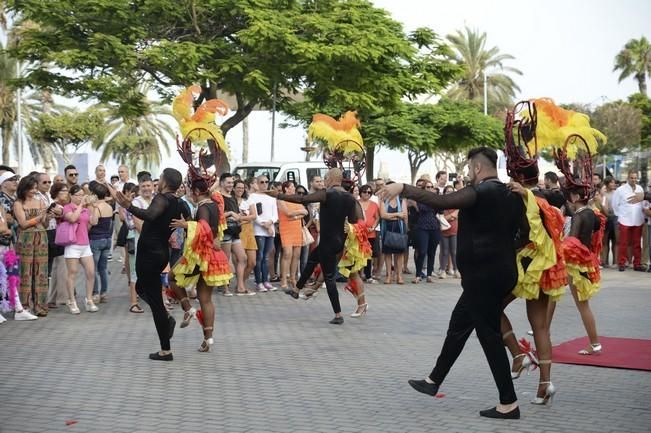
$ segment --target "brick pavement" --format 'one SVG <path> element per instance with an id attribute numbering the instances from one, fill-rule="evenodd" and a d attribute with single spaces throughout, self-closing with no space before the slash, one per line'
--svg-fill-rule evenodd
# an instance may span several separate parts
<path id="1" fill-rule="evenodd" d="M 362 321 L 348 318 L 340 328 L 327 323 L 332 315 L 325 292 L 312 301 L 294 300 L 279 292 L 228 298 L 216 295 L 217 317 L 214 352 L 206 354 L 196 352 L 202 336 L 196 323 L 186 329 L 177 329 L 172 344 L 176 361 L 167 363 L 149 361 L 146 355 L 159 347 L 149 311 L 140 315 L 129 313 L 125 284 L 116 262 L 111 264 L 112 299 L 97 312 L 72 316 L 62 307 L 37 322 L 10 322 L 0 325 L 0 362 L 5 375 L 0 385 L 0 433 L 47 432 L 385 432 L 651 432 L 651 373 L 560 364 L 553 366 L 553 380 L 558 389 L 553 408 L 529 405 L 536 386 L 538 372 L 515 381 L 523 418 L 518 421 L 497 421 L 480 418 L 477 411 L 495 405 L 497 393 L 478 341 L 473 335 L 441 390 L 446 396 L 437 400 L 414 392 L 405 380 L 427 374 L 442 343 L 449 315 L 460 291 L 459 280 L 440 280 L 433 284 L 373 285 L 367 288 L 370 311 Z M 591 302 L 601 335 L 651 339 L 651 274 L 605 272 L 603 291 Z M 556 343 L 585 334 L 569 293 L 558 307 L 551 331 Z M 508 308 L 511 320 L 521 335 L 528 327 L 522 301 Z M 345 312 L 353 311 L 354 300 L 344 292 L 340 293 Z M 79 423 L 66 427 L 66 420 L 75 420 Z M 178 320 L 181 314 L 178 307 L 173 311 Z"/>

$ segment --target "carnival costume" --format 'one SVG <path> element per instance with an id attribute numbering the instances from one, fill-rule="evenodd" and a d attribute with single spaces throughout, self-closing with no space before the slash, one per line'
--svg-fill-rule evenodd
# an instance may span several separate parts
<path id="1" fill-rule="evenodd" d="M 528 238 L 529 242 L 517 253 L 518 281 L 513 291 L 514 296 L 528 300 L 538 299 L 541 290 L 553 301 L 557 301 L 564 294 L 567 283 L 567 274 L 561 244 L 563 225 L 563 216 L 557 209 L 550 205 L 541 193 L 536 194 L 528 189 L 524 202 L 529 229 Z M 539 145 L 548 145 L 548 140 L 539 141 L 538 132 L 542 122 L 545 126 L 545 131 L 551 131 L 549 117 L 544 109 L 552 112 L 547 99 L 518 102 L 513 110 L 508 112 L 505 124 L 505 153 L 507 157 L 507 171 L 510 177 L 526 186 L 537 182 L 539 173 L 537 164 Z M 542 110 L 537 106 L 542 102 L 543 106 Z M 514 138 L 514 129 L 517 134 Z"/>
<path id="2" fill-rule="evenodd" d="M 14 250 L 7 247 L 0 247 L 0 313 L 7 313 L 16 310 L 22 310 L 22 308 L 15 309 L 20 303 L 18 293 L 18 289 L 20 281 L 20 259 Z"/>
<path id="3" fill-rule="evenodd" d="M 186 292 L 197 286 L 202 279 L 208 288 L 227 285 L 233 277 L 228 259 L 224 251 L 215 247 L 215 241 L 222 241 L 226 223 L 224 212 L 224 197 L 218 192 L 213 192 L 211 197 L 198 202 L 194 221 L 187 221 L 186 237 L 182 256 L 172 269 L 175 288 L 170 289 L 168 295 L 180 300 L 185 312 L 181 327 L 187 327 L 192 317 L 196 317 L 204 330 L 204 340 L 199 348 L 199 352 L 208 352 L 214 341 L 212 337 L 213 326 L 204 326 L 204 311 L 192 309 Z M 208 140 L 214 141 L 226 154 L 228 151 L 219 127 L 214 123 L 215 117 L 214 113 L 226 114 L 226 104 L 218 100 L 207 100 L 192 114 L 193 94 L 201 90 L 196 86 L 192 86 L 181 93 L 174 101 L 173 107 L 174 113 L 180 113 L 179 125 L 184 137 L 183 141 L 177 144 L 177 150 L 188 166 L 187 187 L 192 189 L 195 184 L 202 184 L 208 194 L 216 179 L 216 174 L 210 174 L 204 163 L 207 150 L 201 147 L 197 154 L 193 149 L 193 144 L 200 144 Z M 195 160 L 199 162 L 195 168 Z"/>
<path id="4" fill-rule="evenodd" d="M 367 230 L 360 205 L 350 193 L 340 188 L 333 187 L 303 196 L 293 196 L 279 195 L 277 199 L 300 203 L 320 202 L 321 237 L 319 245 L 310 253 L 307 263 L 296 286 L 299 291 L 305 285 L 318 263 L 324 277 L 329 298 L 336 316 L 330 323 L 335 324 L 343 323 L 335 279 L 337 267 L 343 275 L 350 277 L 346 289 L 358 299 L 358 309 L 351 317 L 359 317 L 366 312 L 367 304 L 359 304 L 364 296 L 363 287 L 358 271 L 364 267 L 371 255 L 371 248 L 366 234 Z M 308 139 L 322 150 L 324 163 L 331 169 L 336 168 L 341 169 L 343 176 L 342 183 L 352 185 L 359 180 L 365 165 L 365 155 L 361 135 L 357 128 L 360 124 L 354 112 L 346 112 L 339 121 L 322 114 L 316 114 L 308 130 Z M 286 291 L 293 297 L 298 297 L 298 291 Z M 341 260 L 337 266 L 337 259 L 341 255 Z"/>

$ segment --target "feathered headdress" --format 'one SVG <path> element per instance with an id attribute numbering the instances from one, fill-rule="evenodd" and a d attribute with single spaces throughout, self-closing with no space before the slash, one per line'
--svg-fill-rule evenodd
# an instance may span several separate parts
<path id="1" fill-rule="evenodd" d="M 206 100 L 194 111 L 195 94 L 200 94 L 202 90 L 199 85 L 193 85 L 183 90 L 174 100 L 172 104 L 172 112 L 180 127 L 181 135 L 184 141 L 188 138 L 193 142 L 197 144 L 203 143 L 210 139 L 215 141 L 218 147 L 228 154 L 228 148 L 225 142 L 221 129 L 215 124 L 216 115 L 225 116 L 228 112 L 228 106 L 224 101 L 217 99 Z"/>
<path id="2" fill-rule="evenodd" d="M 205 148 L 201 148 L 195 158 L 195 151 L 192 148 L 192 143 L 191 134 L 188 134 L 182 142 L 177 139 L 177 150 L 184 162 L 188 165 L 187 180 L 188 185 L 190 186 L 198 180 L 202 180 L 206 182 L 209 189 L 216 182 L 216 174 L 211 174 L 209 173 L 204 161 L 207 161 L 208 150 Z M 198 130 L 196 129 L 189 132 L 194 133 L 208 134 L 211 139 L 214 139 L 210 131 L 204 130 Z M 195 166 L 195 159 L 198 161 L 198 167 Z M 215 165 L 217 168 L 217 161 L 215 161 Z"/>
<path id="3" fill-rule="evenodd" d="M 604 145 L 607 140 L 606 136 L 596 129 L 591 127 L 588 116 L 571 110 L 567 110 L 557 106 L 551 98 L 541 98 L 529 101 L 535 106 L 534 112 L 537 116 L 535 120 L 535 134 L 527 143 L 530 153 L 547 148 L 564 148 L 569 159 L 574 159 L 581 147 L 575 142 L 568 142 L 568 138 L 573 135 L 581 136 L 591 154 L 596 153 L 600 140 Z M 530 114 L 522 111 L 522 116 L 526 119 Z"/>
<path id="4" fill-rule="evenodd" d="M 521 101 L 515 105 L 513 109 L 507 112 L 505 123 L 505 153 L 507 157 L 507 172 L 510 177 L 519 182 L 525 185 L 538 180 L 539 173 L 537 160 L 538 156 L 537 152 L 538 148 L 536 142 L 537 113 L 535 104 L 530 101 Z M 517 131 L 517 137 L 514 137 L 514 131 Z M 528 146 L 527 143 L 533 143 L 533 146 Z"/>
<path id="5" fill-rule="evenodd" d="M 591 198 L 594 193 L 592 179 L 593 171 L 590 144 L 580 135 L 574 134 L 567 137 L 563 147 L 554 149 L 554 159 L 559 170 L 564 174 L 565 181 L 560 185 L 567 197 L 570 192 L 579 192 L 582 198 L 587 199 Z M 573 149 L 575 153 L 574 158 L 570 158 L 567 149 Z"/>
<path id="6" fill-rule="evenodd" d="M 365 168 L 365 153 L 362 136 L 359 131 L 361 124 L 355 112 L 349 110 L 338 120 L 324 114 L 315 114 L 308 130 L 308 140 L 316 144 L 322 151 L 325 164 L 330 168 L 339 167 L 346 173 L 352 171 L 351 176 L 345 181 L 352 182 L 357 182 Z M 344 162 L 348 162 L 348 167 L 344 166 Z"/>

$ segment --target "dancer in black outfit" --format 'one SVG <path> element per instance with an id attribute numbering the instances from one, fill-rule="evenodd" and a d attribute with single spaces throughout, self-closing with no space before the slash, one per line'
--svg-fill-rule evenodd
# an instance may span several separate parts
<path id="1" fill-rule="evenodd" d="M 142 230 L 138 243 L 136 261 L 136 272 L 138 279 L 135 287 L 138 295 L 150 305 L 161 346 L 161 351 L 149 354 L 149 358 L 153 360 L 172 361 L 173 357 L 170 346 L 170 340 L 173 334 L 176 322 L 173 317 L 168 314 L 163 304 L 160 275 L 169 262 L 169 246 L 168 241 L 174 229 L 169 227 L 173 219 L 180 219 L 182 207 L 175 194 L 183 180 L 179 171 L 167 167 L 161 175 L 158 187 L 158 192 L 147 209 L 143 209 L 133 206 L 128 198 L 121 192 L 112 190 L 112 194 L 118 203 L 135 216 L 144 221 Z"/>
<path id="2" fill-rule="evenodd" d="M 518 419 L 520 415 L 510 371 L 509 361 L 503 347 L 500 326 L 500 317 L 503 309 L 502 302 L 505 296 L 512 291 L 517 281 L 516 252 L 515 241 L 518 229 L 524 220 L 524 209 L 521 197 L 508 190 L 506 186 L 498 180 L 496 167 L 497 155 L 494 150 L 483 147 L 469 151 L 468 157 L 471 185 L 457 192 L 446 195 L 437 195 L 413 186 L 398 184 L 387 185 L 379 194 L 385 200 L 398 195 L 440 209 L 460 209 L 458 221 L 458 253 L 457 260 L 463 291 L 452 313 L 446 338 L 441 353 L 431 374 L 423 380 L 409 380 L 410 385 L 418 391 L 434 396 L 461 352 L 470 334 L 475 329 L 499 391 L 500 404 L 494 408 L 479 412 L 482 417 Z"/>
<path id="3" fill-rule="evenodd" d="M 336 283 L 337 265 L 339 257 L 343 251 L 346 236 L 344 227 L 346 220 L 354 224 L 358 221 L 357 203 L 354 197 L 342 187 L 343 176 L 340 168 L 331 168 L 325 176 L 326 189 L 305 195 L 287 195 L 269 191 L 268 194 L 275 196 L 280 200 L 303 204 L 320 202 L 321 233 L 319 246 L 310 255 L 305 268 L 297 285 L 297 290 L 301 289 L 312 272 L 317 262 L 320 264 L 325 280 L 327 291 L 335 316 L 329 323 L 334 324 L 343 324 L 344 320 L 341 314 L 341 308 Z"/>

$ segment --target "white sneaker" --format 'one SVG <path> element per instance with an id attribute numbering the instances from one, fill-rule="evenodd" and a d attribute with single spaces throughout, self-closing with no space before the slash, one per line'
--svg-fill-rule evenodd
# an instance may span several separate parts
<path id="1" fill-rule="evenodd" d="M 439 279 L 446 279 L 446 275 L 444 271 L 440 271 L 436 274 Z"/>
<path id="2" fill-rule="evenodd" d="M 263 282 L 264 287 L 269 291 L 273 292 L 279 290 L 275 287 L 269 282 L 265 282 L 264 284 Z"/>
<path id="3" fill-rule="evenodd" d="M 257 290 L 260 292 L 266 292 L 268 291 L 266 287 L 265 287 L 263 283 L 259 283 L 257 286 Z"/>
<path id="4" fill-rule="evenodd" d="M 36 320 L 39 318 L 28 311 L 23 309 L 19 312 L 16 312 L 15 315 L 14 319 L 17 321 L 25 321 Z"/>
<path id="5" fill-rule="evenodd" d="M 454 278 L 459 279 L 461 278 L 461 276 L 459 272 L 460 271 L 455 271 L 454 274 Z"/>
<path id="6" fill-rule="evenodd" d="M 366 280 L 366 283 L 369 284 L 375 284 L 377 282 L 374 278 L 370 278 Z"/>
<path id="7" fill-rule="evenodd" d="M 7 322 L 6 318 L 4 318 L 0 313 L 0 323 L 4 323 L 6 320 Z"/>
<path id="8" fill-rule="evenodd" d="M 85 299 L 85 308 L 86 312 L 97 312 L 99 309 L 93 302 L 92 300 Z"/>

